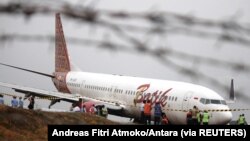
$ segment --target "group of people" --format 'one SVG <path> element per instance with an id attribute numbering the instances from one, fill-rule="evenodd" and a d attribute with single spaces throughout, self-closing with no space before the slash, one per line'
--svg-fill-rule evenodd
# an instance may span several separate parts
<path id="1" fill-rule="evenodd" d="M 12 100 L 11 101 L 11 107 L 16 108 L 23 108 L 24 104 L 23 98 L 21 97 L 19 97 L 19 101 L 16 96 L 13 96 Z M 34 96 L 31 96 L 29 99 L 30 102 L 28 106 L 29 109 L 34 109 L 34 102 L 35 104 Z M 0 94 L 0 104 L 4 105 L 4 99 L 2 94 Z"/>
<path id="2" fill-rule="evenodd" d="M 190 109 L 187 114 L 187 125 L 208 125 L 209 123 L 210 116 L 208 112 L 206 111 L 208 110 L 204 110 L 204 112 L 202 112 L 197 108 L 199 107 L 194 106 L 193 109 Z M 237 122 L 238 125 L 245 125 L 246 123 L 246 122 L 244 114 L 240 114 L 238 119 Z"/>
<path id="3" fill-rule="evenodd" d="M 108 114 L 108 111 L 106 106 L 104 105 L 97 105 L 93 104 L 89 105 L 90 104 L 86 105 L 82 102 L 78 103 L 72 103 L 72 105 L 70 109 L 70 111 L 77 112 L 81 112 L 85 113 L 94 114 L 105 117 L 106 118 Z"/>
<path id="4" fill-rule="evenodd" d="M 208 125 L 210 116 L 208 112 L 206 111 L 208 110 L 204 110 L 204 111 L 202 114 L 201 112 L 196 105 L 195 107 L 194 105 L 193 109 L 190 109 L 187 113 L 187 125 Z"/>
<path id="5" fill-rule="evenodd" d="M 11 106 L 15 108 L 18 107 L 19 108 L 23 108 L 24 102 L 23 103 L 23 98 L 21 97 L 20 96 L 18 101 L 16 96 L 13 96 L 13 99 L 11 101 Z M 35 104 L 34 96 L 30 96 L 32 97 L 28 97 L 30 98 L 28 99 L 30 102 L 28 106 L 29 109 L 34 109 L 34 102 Z"/>
<path id="6" fill-rule="evenodd" d="M 24 106 L 24 102 L 22 97 L 19 97 L 19 101 L 16 96 L 13 96 L 12 100 L 11 101 L 11 107 L 16 108 L 23 108 Z M 34 100 L 34 96 L 31 96 L 29 99 L 30 102 L 28 106 L 29 109 L 34 109 L 34 105 L 35 101 Z M 0 104 L 4 104 L 4 99 L 2 94 L 0 94 Z"/>
<path id="7" fill-rule="evenodd" d="M 15 108 L 19 107 L 17 108 L 23 108 L 23 103 L 22 96 L 21 98 L 20 96 L 18 101 L 16 96 L 13 96 L 13 99 L 11 101 L 11 106 Z"/>
<path id="8" fill-rule="evenodd" d="M 141 105 L 140 107 L 141 115 L 141 122 L 147 125 L 150 125 L 151 123 L 151 116 L 152 104 L 150 100 L 144 100 Z M 161 125 L 159 124 L 165 125 L 169 123 L 166 114 L 162 112 L 162 108 L 160 104 L 160 102 L 156 102 L 154 108 L 154 125 Z"/>

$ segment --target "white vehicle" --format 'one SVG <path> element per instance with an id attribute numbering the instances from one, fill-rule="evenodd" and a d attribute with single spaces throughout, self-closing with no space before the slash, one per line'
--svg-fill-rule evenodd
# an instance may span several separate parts
<path id="1" fill-rule="evenodd" d="M 143 100 L 151 100 L 153 105 L 159 101 L 171 124 L 186 124 L 186 115 L 188 110 L 193 108 L 193 106 L 197 106 L 200 111 L 208 110 L 210 115 L 209 124 L 226 124 L 230 122 L 232 118 L 232 115 L 226 102 L 221 96 L 212 90 L 202 86 L 188 83 L 164 80 L 142 78 L 108 74 L 101 74 L 77 71 L 73 69 L 69 59 L 61 21 L 59 14 L 56 14 L 56 22 L 55 67 L 55 72 L 52 74 L 47 74 L 17 67 L 1 63 L 3 65 L 35 73 L 49 77 L 51 77 L 58 92 L 47 91 L 38 89 L 0 82 L 0 86 L 10 87 L 11 88 L 18 92 L 25 93 L 26 96 L 33 95 L 40 97 L 54 97 L 59 99 L 52 100 L 50 106 L 61 100 L 72 102 L 79 101 L 80 98 L 85 101 L 91 101 L 104 104 L 108 107 L 109 114 L 124 116 L 128 117 L 139 118 L 140 114 L 140 110 L 139 107 Z M 220 112 L 211 112 L 211 110 L 217 110 Z M 153 116 L 153 109 L 152 114 Z"/>

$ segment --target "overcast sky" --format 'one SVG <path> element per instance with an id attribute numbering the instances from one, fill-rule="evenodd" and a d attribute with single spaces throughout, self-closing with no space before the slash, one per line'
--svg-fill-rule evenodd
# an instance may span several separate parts
<path id="1" fill-rule="evenodd" d="M 72 61 L 84 71 L 101 73 L 129 75 L 134 76 L 151 78 L 172 80 L 189 82 L 205 86 L 212 89 L 217 92 L 226 99 L 228 98 L 228 93 L 210 83 L 208 83 L 202 79 L 194 79 L 191 77 L 183 74 L 174 69 L 163 64 L 155 58 L 142 53 L 128 53 L 120 51 L 111 51 L 81 44 L 67 43 L 70 56 Z M 128 0 L 101 0 L 94 4 L 95 9 L 101 9 L 134 12 L 164 11 L 204 18 L 214 20 L 229 20 L 233 17 L 240 22 L 249 24 L 250 18 L 250 2 L 247 0 L 208 0 L 204 1 L 198 0 Z M 214 39 L 198 38 L 190 37 L 186 35 L 170 35 L 166 37 L 158 37 L 150 40 L 150 44 L 162 44 L 166 45 L 170 48 L 187 53 L 202 56 L 246 64 L 250 65 L 248 61 L 250 50 L 248 47 L 232 43 L 219 43 Z M 54 70 L 54 43 L 45 41 L 40 42 L 34 41 L 25 42 L 12 40 L 14 41 L 0 42 L 0 62 L 43 72 L 51 74 Z M 21 15 L 14 15 L 0 14 L 0 34 L 6 33 L 11 34 L 19 33 L 20 34 L 54 35 L 55 27 L 54 15 L 42 15 L 38 14 L 27 20 Z M 231 77 L 235 79 L 235 89 L 240 91 L 247 95 L 250 90 L 249 83 L 250 85 L 249 72 L 244 71 L 242 72 L 235 71 L 229 68 L 203 64 L 194 64 L 181 59 L 170 58 L 182 65 L 186 65 L 194 70 L 198 70 L 229 86 Z M 53 85 L 51 80 L 48 78 L 22 71 L 0 66 L 0 81 L 6 82 L 48 90 L 56 90 Z M 111 31 L 97 28 L 85 23 L 75 21 L 62 15 L 62 20 L 66 41 L 67 37 L 73 37 L 95 39 L 108 35 L 110 40 L 116 40 Z M 249 108 L 250 105 L 238 100 L 236 105 L 229 105 L 234 108 Z M 90 5 L 94 2 L 86 0 L 83 2 L 76 0 L 71 3 L 73 4 Z M 68 104 L 62 103 L 54 106 L 58 108 L 68 108 Z M 246 111 L 247 118 L 250 119 L 250 112 Z M 39 106 L 45 105 L 43 100 Z M 234 113 L 234 116 L 238 116 L 239 113 Z M 1 90 L 5 91 L 5 87 Z"/>

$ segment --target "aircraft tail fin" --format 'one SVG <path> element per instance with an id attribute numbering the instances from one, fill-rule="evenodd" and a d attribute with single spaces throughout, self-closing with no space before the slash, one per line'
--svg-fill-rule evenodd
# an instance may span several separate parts
<path id="1" fill-rule="evenodd" d="M 229 99 L 233 101 L 235 101 L 235 97 L 234 88 L 234 81 L 235 80 L 231 79 L 231 83 L 230 92 Z"/>
<path id="2" fill-rule="evenodd" d="M 227 101 L 228 104 L 235 103 L 236 99 L 234 89 L 234 81 L 235 80 L 231 79 L 231 83 L 229 95 L 229 101 Z"/>
<path id="3" fill-rule="evenodd" d="M 60 14 L 58 13 L 56 13 L 56 17 L 55 22 L 56 26 L 55 33 L 55 72 L 69 72 L 71 70 L 69 58 L 67 48 L 66 42 L 64 36 L 64 34 L 61 21 Z"/>

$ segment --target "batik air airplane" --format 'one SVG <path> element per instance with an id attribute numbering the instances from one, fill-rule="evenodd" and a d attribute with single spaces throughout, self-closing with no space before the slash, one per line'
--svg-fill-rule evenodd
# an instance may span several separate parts
<path id="1" fill-rule="evenodd" d="M 193 108 L 193 106 L 197 106 L 199 110 L 226 110 L 221 112 L 210 112 L 209 124 L 226 124 L 230 122 L 232 118 L 232 113 L 228 110 L 229 108 L 224 99 L 218 94 L 212 90 L 202 86 L 188 83 L 164 80 L 152 79 L 126 76 L 107 74 L 101 74 L 77 71 L 70 62 L 65 39 L 61 22 L 60 15 L 56 13 L 55 48 L 55 72 L 52 74 L 47 74 L 6 64 L 0 63 L 3 65 L 49 77 L 51 78 L 58 92 L 49 91 L 0 82 L 0 86 L 9 87 L 18 92 L 26 94 L 26 97 L 32 95 L 39 97 L 53 97 L 57 99 L 52 100 L 50 106 L 61 100 L 71 102 L 76 102 L 80 99 L 84 101 L 89 101 L 107 106 L 109 114 L 111 114 L 135 118 L 139 118 L 140 114 L 140 106 L 144 100 L 151 100 L 153 107 L 156 102 L 160 102 L 163 110 L 172 124 L 186 124 L 186 115 L 188 110 Z M 152 117 L 154 111 L 152 109 Z"/>

